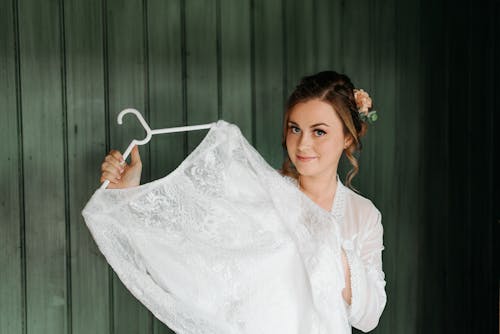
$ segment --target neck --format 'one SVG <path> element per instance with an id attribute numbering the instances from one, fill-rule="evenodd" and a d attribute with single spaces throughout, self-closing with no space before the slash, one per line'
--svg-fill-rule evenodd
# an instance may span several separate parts
<path id="1" fill-rule="evenodd" d="M 300 188 L 306 195 L 319 205 L 324 208 L 328 210 L 331 205 L 334 196 L 337 188 L 337 174 L 335 169 L 332 173 L 327 173 L 317 176 L 306 176 L 300 175 L 298 180 Z"/>

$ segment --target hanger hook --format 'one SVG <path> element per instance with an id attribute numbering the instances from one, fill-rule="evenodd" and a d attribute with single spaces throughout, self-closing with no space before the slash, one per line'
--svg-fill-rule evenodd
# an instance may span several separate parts
<path id="1" fill-rule="evenodd" d="M 117 121 L 120 126 L 123 122 L 123 116 L 130 113 L 134 114 L 136 116 L 143 127 L 146 133 L 146 137 L 144 139 L 140 140 L 135 139 L 134 138 L 133 143 L 140 145 L 143 145 L 149 142 L 152 136 L 152 131 L 149 126 L 146 122 L 141 114 L 138 110 L 132 108 L 128 108 L 123 110 L 118 114 Z"/>

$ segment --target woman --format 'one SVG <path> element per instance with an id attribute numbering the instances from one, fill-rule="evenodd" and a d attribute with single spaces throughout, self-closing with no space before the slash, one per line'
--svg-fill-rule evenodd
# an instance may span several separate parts
<path id="1" fill-rule="evenodd" d="M 363 90 L 356 90 L 348 77 L 333 71 L 325 71 L 303 78 L 288 99 L 284 120 L 283 145 L 287 153 L 281 172 L 287 179 L 295 183 L 299 189 L 321 208 L 332 213 L 339 224 L 343 241 L 342 263 L 344 268 L 345 284 L 342 294 L 349 319 L 350 325 L 366 332 L 376 327 L 386 302 L 384 274 L 382 268 L 381 253 L 383 249 L 383 230 L 380 213 L 372 202 L 351 190 L 351 181 L 358 171 L 358 163 L 353 154 L 356 150 L 361 150 L 360 138 L 366 133 L 367 123 L 376 120 L 376 113 L 367 111 L 371 106 L 371 100 Z M 131 163 L 127 165 L 119 151 L 113 150 L 107 155 L 101 167 L 101 182 L 107 179 L 111 181 L 109 188 L 125 188 L 139 185 L 142 166 L 138 149 L 136 146 L 132 151 Z M 347 188 L 340 181 L 337 173 L 338 165 L 342 152 L 346 155 L 353 167 L 347 177 Z"/>

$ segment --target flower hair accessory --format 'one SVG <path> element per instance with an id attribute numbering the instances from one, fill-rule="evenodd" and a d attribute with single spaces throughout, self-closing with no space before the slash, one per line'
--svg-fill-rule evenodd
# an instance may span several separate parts
<path id="1" fill-rule="evenodd" d="M 360 117 L 361 120 L 372 124 L 378 119 L 377 113 L 375 110 L 369 111 L 372 106 L 372 101 L 367 92 L 362 89 L 354 89 L 354 96 Z"/>

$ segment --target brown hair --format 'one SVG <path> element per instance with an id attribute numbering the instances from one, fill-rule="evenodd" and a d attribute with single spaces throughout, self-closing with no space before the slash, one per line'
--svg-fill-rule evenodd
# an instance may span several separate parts
<path id="1" fill-rule="evenodd" d="M 289 97 L 287 101 L 284 117 L 283 128 L 282 144 L 285 154 L 284 160 L 281 171 L 281 174 L 289 176 L 298 179 L 298 173 L 289 158 L 286 146 L 286 140 L 290 110 L 291 111 L 295 105 L 314 99 L 318 99 L 331 105 L 342 120 L 344 133 L 348 133 L 353 139 L 352 144 L 343 151 L 352 166 L 346 177 L 346 184 L 349 188 L 353 189 L 351 182 L 354 177 L 359 171 L 359 166 L 358 161 L 354 155 L 354 151 L 362 151 L 362 145 L 360 139 L 366 132 L 367 128 L 367 124 L 360 119 L 354 96 L 354 86 L 351 81 L 346 75 L 338 73 L 334 71 L 324 71 L 310 76 L 303 77 Z"/>

